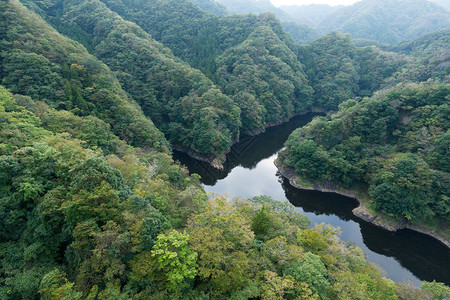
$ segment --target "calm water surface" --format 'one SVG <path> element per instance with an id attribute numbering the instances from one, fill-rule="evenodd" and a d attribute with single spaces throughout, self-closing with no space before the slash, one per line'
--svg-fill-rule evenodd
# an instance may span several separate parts
<path id="1" fill-rule="evenodd" d="M 325 223 L 341 228 L 341 239 L 355 244 L 365 252 L 368 260 L 380 266 L 385 272 L 387 277 L 397 282 L 405 281 L 411 279 L 415 285 L 419 286 L 422 280 L 443 282 L 450 286 L 450 251 L 438 241 L 425 235 L 408 230 L 403 230 L 393 233 L 374 226 L 355 217 L 351 212 L 357 205 L 356 200 L 335 194 L 299 190 L 292 187 L 287 180 L 281 177 L 273 163 L 287 138 L 293 130 L 304 125 L 313 118 L 313 113 L 302 116 L 297 116 L 286 123 L 276 127 L 270 128 L 264 133 L 256 137 L 242 137 L 240 142 L 232 147 L 223 170 L 219 171 L 204 163 L 195 160 L 182 153 L 175 153 L 175 158 L 188 167 L 190 172 L 199 174 L 202 178 L 202 182 L 206 191 L 221 194 L 225 194 L 235 197 L 242 197 L 249 198 L 260 195 L 267 195 L 275 199 L 283 201 L 289 201 L 295 206 L 297 211 L 307 216 L 311 221 L 311 225 Z"/>

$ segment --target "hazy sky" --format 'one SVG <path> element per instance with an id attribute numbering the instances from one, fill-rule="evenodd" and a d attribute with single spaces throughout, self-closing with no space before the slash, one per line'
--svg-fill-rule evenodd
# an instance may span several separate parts
<path id="1" fill-rule="evenodd" d="M 318 4 L 339 5 L 350 5 L 360 0 L 270 0 L 275 6 L 288 5 L 299 5 Z"/>

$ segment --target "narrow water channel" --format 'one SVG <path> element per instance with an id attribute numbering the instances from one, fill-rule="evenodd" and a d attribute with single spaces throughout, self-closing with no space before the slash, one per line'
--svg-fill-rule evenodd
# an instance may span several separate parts
<path id="1" fill-rule="evenodd" d="M 316 115 L 309 114 L 295 117 L 288 122 L 276 127 L 269 128 L 266 132 L 255 137 L 243 137 L 239 143 L 233 146 L 228 156 L 223 170 L 219 171 L 180 152 L 175 153 L 174 157 L 189 168 L 189 172 L 200 174 L 205 191 L 220 194 L 226 194 L 232 197 L 242 197 L 249 198 L 260 195 L 267 195 L 277 200 L 290 202 L 295 206 L 297 211 L 307 216 L 311 221 L 311 225 L 325 223 L 341 228 L 341 239 L 358 246 L 365 252 L 368 260 L 380 266 L 384 271 L 387 277 L 397 282 L 411 280 L 418 287 L 422 280 L 443 282 L 450 286 L 450 252 L 443 244 L 428 236 L 408 230 L 403 230 L 393 233 L 374 226 L 355 217 L 351 211 L 358 203 L 353 199 L 334 194 L 299 190 L 290 186 L 289 182 L 278 174 L 277 170 L 273 163 L 287 138 L 292 131 L 310 121 Z"/>

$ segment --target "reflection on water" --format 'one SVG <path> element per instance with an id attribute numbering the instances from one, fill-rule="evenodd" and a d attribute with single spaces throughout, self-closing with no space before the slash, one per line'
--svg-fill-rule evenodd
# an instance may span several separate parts
<path id="1" fill-rule="evenodd" d="M 402 230 L 395 232 L 390 232 L 363 221 L 353 215 L 351 211 L 357 204 L 356 200 L 336 194 L 299 190 L 291 186 L 286 179 L 283 179 L 282 186 L 286 193 L 286 198 L 302 213 L 308 216 L 312 222 L 319 223 L 325 222 L 340 227 L 342 231 L 341 238 L 354 243 L 365 251 L 369 260 L 382 267 L 388 277 L 398 282 L 411 278 L 418 285 L 420 279 L 429 281 L 436 280 L 450 284 L 450 252 L 442 243 L 428 236 L 409 230 Z"/>
<path id="2" fill-rule="evenodd" d="M 186 154 L 181 152 L 175 151 L 174 158 L 186 165 L 191 173 L 196 173 L 202 176 L 202 182 L 206 185 L 211 186 L 215 185 L 217 181 L 226 178 L 229 173 L 237 166 L 251 170 L 260 162 L 264 159 L 270 157 L 278 152 L 282 148 L 284 143 L 292 132 L 296 129 L 308 123 L 315 116 L 324 115 L 316 113 L 309 113 L 304 115 L 294 117 L 289 121 L 278 126 L 269 128 L 263 133 L 257 136 L 242 136 L 237 144 L 233 145 L 230 151 L 227 155 L 227 159 L 222 170 L 215 169 L 208 164 L 201 162 L 191 158 Z"/>
<path id="3" fill-rule="evenodd" d="M 174 157 L 187 166 L 191 173 L 196 173 L 200 175 L 206 191 L 221 194 L 227 193 L 235 197 L 243 197 L 248 198 L 259 195 L 268 195 L 275 199 L 283 201 L 289 201 L 295 206 L 297 211 L 305 215 L 310 219 L 312 224 L 326 223 L 341 228 L 341 238 L 358 246 L 366 253 L 368 260 L 377 264 L 386 272 L 386 276 L 398 282 L 404 281 L 410 278 L 418 286 L 421 280 L 431 281 L 435 279 L 450 285 L 450 251 L 438 241 L 425 235 L 408 230 L 403 230 L 393 233 L 374 226 L 356 218 L 351 212 L 358 203 L 353 199 L 334 194 L 299 190 L 292 187 L 287 180 L 281 177 L 273 163 L 284 142 L 292 131 L 310 121 L 314 115 L 309 115 L 295 117 L 291 121 L 276 127 L 270 128 L 264 133 L 256 137 L 247 137 L 241 138 L 241 142 L 233 146 L 222 171 L 217 170 L 204 163 L 195 160 L 182 153 L 176 153 Z"/>

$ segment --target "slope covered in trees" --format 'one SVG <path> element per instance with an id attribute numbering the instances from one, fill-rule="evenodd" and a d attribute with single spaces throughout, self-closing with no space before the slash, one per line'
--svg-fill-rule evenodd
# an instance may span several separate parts
<path id="1" fill-rule="evenodd" d="M 344 7 L 340 5 L 332 6 L 324 4 L 312 4 L 310 5 L 300 5 L 302 6 L 293 5 L 281 6 L 280 9 L 287 13 L 290 17 L 295 23 L 308 25 L 312 28 L 316 28 L 316 26 L 322 22 L 331 14 Z"/>
<path id="2" fill-rule="evenodd" d="M 405 299 L 412 295 L 427 297 L 448 293 L 448 287 L 437 283 L 424 283 L 421 290 L 395 283 L 382 277 L 377 267 L 365 260 L 362 251 L 339 240 L 336 229 L 322 225 L 309 229 L 309 221 L 297 213 L 290 204 L 276 202 L 266 197 L 230 201 L 219 197 L 208 202 L 196 176 L 190 177 L 164 153 L 131 147 L 112 133 L 106 123 L 92 116 L 80 117 L 64 110 L 56 110 L 27 96 L 13 95 L 0 85 L 0 216 L 0 297 L 7 299 L 144 299 L 179 298 L 189 299 L 226 297 L 276 299 L 327 299 L 361 297 L 365 299 Z"/>
<path id="3" fill-rule="evenodd" d="M 330 110 L 336 109 L 340 103 L 350 98 L 357 96 L 369 96 L 385 84 L 385 81 L 408 64 L 409 60 L 405 57 L 391 52 L 383 52 L 374 47 L 356 47 L 352 42 L 349 36 L 336 33 L 330 33 L 316 40 L 310 44 L 302 46 L 299 51 L 299 59 L 305 64 L 305 68 L 311 85 L 315 91 L 314 100 L 314 106 L 323 107 Z"/>
<path id="4" fill-rule="evenodd" d="M 39 18 L 27 10 L 17 1 L 4 1 L 0 3 L 2 10 L 2 25 L 0 29 L 0 34 L 3 38 L 0 45 L 2 53 L 0 63 L 1 82 L 13 92 L 23 94 L 44 101 L 53 107 L 61 109 L 65 109 L 82 116 L 93 114 L 110 124 L 114 133 L 135 146 L 160 148 L 167 144 L 163 136 L 150 120 L 143 115 L 140 109 L 136 104 L 123 90 L 109 68 L 87 52 L 85 48 L 61 35 Z"/>
<path id="5" fill-rule="evenodd" d="M 151 118 L 175 147 L 192 150 L 207 157 L 211 161 L 216 157 L 222 158 L 241 132 L 259 130 L 311 107 L 320 107 L 332 111 L 343 101 L 356 96 L 369 96 L 380 87 L 393 84 L 412 76 L 417 81 L 427 80 L 420 68 L 405 67 L 413 62 L 420 67 L 424 64 L 392 53 L 382 52 L 372 47 L 359 48 L 354 46 L 348 37 L 332 33 L 319 39 L 310 45 L 299 47 L 294 44 L 273 15 L 243 15 L 218 18 L 199 9 L 188 1 L 137 1 L 130 3 L 121 0 L 87 1 L 46 2 L 27 0 L 27 4 L 68 35 L 84 44 L 88 49 L 112 69 L 125 90 L 139 103 L 145 114 Z M 169 47 L 174 54 L 198 69 L 194 69 L 173 55 L 165 46 Z M 136 22 L 144 30 L 118 16 Z"/>
<path id="6" fill-rule="evenodd" d="M 106 0 L 107 5 L 129 20 L 133 20 L 157 39 L 171 48 L 175 54 L 202 70 L 215 80 L 225 94 L 231 97 L 241 111 L 242 131 L 260 129 L 273 122 L 277 122 L 309 107 L 311 103 L 312 90 L 309 86 L 303 70 L 295 54 L 295 47 L 278 22 L 272 15 L 249 16 L 233 16 L 220 19 L 204 13 L 188 2 L 172 1 L 164 1 L 144 2 L 130 6 L 120 2 Z"/>
<path id="7" fill-rule="evenodd" d="M 91 42 L 88 45 L 94 54 L 112 69 L 124 88 L 140 105 L 144 113 L 151 118 L 166 135 L 171 143 L 177 147 L 191 149 L 200 154 L 223 156 L 239 135 L 240 120 L 239 109 L 230 98 L 222 94 L 218 88 L 199 71 L 191 68 L 185 63 L 173 56 L 168 49 L 152 39 L 148 34 L 134 24 L 127 22 L 110 10 L 101 1 L 66 1 L 59 6 L 55 0 L 54 6 L 35 1 L 50 20 L 54 19 L 53 15 L 64 15 L 58 21 L 59 26 L 67 29 L 75 25 L 78 29 L 78 33 L 73 34 L 74 38 L 81 36 L 87 36 Z"/>
<path id="8" fill-rule="evenodd" d="M 448 46 L 450 43 L 450 29 L 446 29 L 421 36 L 421 37 L 411 41 L 401 43 L 392 47 L 394 51 L 417 57 L 427 58 L 431 55 L 442 55 L 440 54 L 448 52 Z"/>
<path id="9" fill-rule="evenodd" d="M 111 149 L 112 153 L 105 157 L 92 142 L 93 131 L 83 125 L 92 122 L 92 117 L 78 117 L 67 111 L 57 111 L 26 96 L 14 95 L 0 86 L 0 112 L 3 131 L 0 136 L 2 154 L 0 158 L 1 178 L 0 211 L 1 215 L 0 270 L 0 297 L 11 299 L 31 299 L 39 297 L 53 299 L 153 299 L 183 296 L 187 299 L 227 297 L 277 299 L 322 299 L 359 296 L 368 299 L 396 299 L 400 297 L 446 293 L 448 288 L 438 283 L 424 283 L 421 290 L 396 284 L 382 277 L 376 267 L 366 261 L 360 249 L 348 246 L 338 239 L 334 228 L 318 226 L 308 230 L 308 220 L 295 212 L 292 206 L 263 197 L 231 202 L 220 197 L 205 204 L 205 195 L 194 177 L 190 177 L 165 154 L 141 151 L 127 146 L 104 127 L 96 136 L 99 142 L 115 141 L 123 147 Z M 87 138 L 87 143 L 75 137 Z"/>
<path id="10" fill-rule="evenodd" d="M 398 219 L 406 219 L 416 224 L 423 222 L 432 223 L 448 238 L 448 232 L 450 184 L 448 143 L 449 131 L 449 105 L 450 85 L 438 82 L 431 81 L 420 84 L 403 84 L 389 90 L 380 92 L 371 98 L 365 98 L 361 101 L 349 100 L 341 104 L 337 113 L 330 117 L 318 118 L 291 135 L 286 143 L 287 150 L 281 155 L 281 162 L 295 169 L 298 174 L 312 181 L 324 182 L 329 181 L 344 187 L 368 186 L 370 200 L 368 204 L 378 211 L 384 212 Z"/>
<path id="11" fill-rule="evenodd" d="M 337 229 L 322 225 L 309 228 L 309 221 L 287 203 L 279 203 L 267 197 L 229 200 L 218 196 L 208 201 L 196 175 L 189 176 L 186 169 L 173 162 L 165 138 L 142 111 L 155 117 L 159 125 L 179 121 L 179 108 L 184 121 L 194 117 L 183 115 L 199 110 L 213 117 L 204 119 L 225 132 L 223 120 L 213 114 L 231 114 L 242 109 L 243 128 L 252 128 L 269 120 L 268 107 L 281 117 L 303 107 L 292 97 L 306 98 L 311 92 L 293 46 L 272 16 L 243 16 L 220 19 L 230 31 L 214 55 L 217 60 L 217 87 L 199 71 L 187 65 L 135 24 L 124 20 L 99 1 L 22 1 L 52 23 L 52 27 L 16 0 L 0 2 L 0 247 L 0 299 L 215 299 L 219 298 L 242 299 L 381 299 L 442 298 L 449 293 L 449 288 L 439 283 L 424 283 L 420 289 L 393 282 L 383 277 L 380 270 L 366 260 L 361 249 L 340 241 Z M 421 171 L 431 166 L 424 174 L 433 180 L 443 172 L 433 168 L 447 156 L 445 135 L 434 140 L 426 133 L 440 134 L 442 118 L 433 105 L 446 109 L 438 96 L 447 91 L 437 84 L 423 91 L 412 88 L 411 100 L 412 122 L 404 129 L 413 132 L 402 144 L 418 157 L 416 163 Z M 414 139 L 416 131 L 422 133 L 424 125 L 428 131 L 422 135 L 434 141 L 435 149 L 413 150 L 423 141 Z M 180 123 L 189 138 L 205 138 L 196 129 L 196 124 Z M 422 108 L 420 102 L 423 93 L 433 106 Z M 235 90 L 243 88 L 241 81 L 249 80 L 244 95 Z M 257 83 L 244 69 L 251 67 L 258 79 Z M 87 47 L 61 35 L 58 31 L 76 38 Z M 399 171 L 411 171 L 409 160 Z M 178 97 L 169 92 L 187 93 Z M 160 104 L 167 104 L 156 114 Z M 240 126 L 238 120 L 229 126 Z M 145 96 L 135 91 L 148 91 Z M 208 135 L 203 145 L 209 145 Z"/>
<path id="12" fill-rule="evenodd" d="M 331 34 L 315 42 L 310 46 L 305 46 L 299 49 L 286 34 L 277 20 L 271 14 L 255 15 L 242 15 L 219 18 L 203 13 L 189 3 L 169 1 L 140 2 L 130 6 L 119 0 L 105 0 L 108 6 L 129 20 L 133 20 L 154 37 L 169 47 L 178 56 L 203 71 L 219 85 L 224 93 L 230 96 L 241 109 L 242 130 L 249 130 L 262 127 L 269 122 L 276 121 L 311 106 L 321 106 L 327 109 L 336 109 L 338 104 L 350 97 L 370 95 L 379 88 L 385 80 L 399 70 L 408 60 L 400 56 L 368 48 L 356 48 L 349 39 L 340 35 Z M 315 89 L 315 99 L 321 99 L 314 102 L 310 96 Z M 331 96 L 336 88 L 343 91 Z M 299 54 L 297 59 L 293 58 L 293 54 Z"/>

